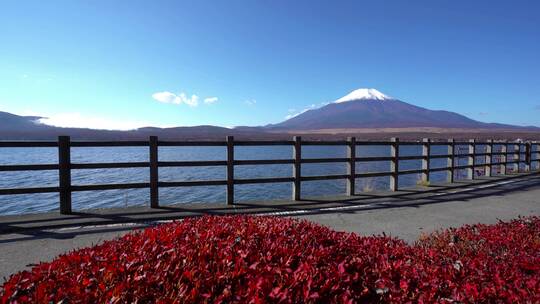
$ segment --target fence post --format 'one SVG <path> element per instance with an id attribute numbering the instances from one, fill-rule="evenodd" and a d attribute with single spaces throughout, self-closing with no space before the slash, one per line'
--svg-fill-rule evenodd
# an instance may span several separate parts
<path id="1" fill-rule="evenodd" d="M 519 142 L 515 142 L 517 143 L 514 143 L 513 156 L 514 163 L 515 173 L 519 173 L 519 169 L 521 154 L 520 156 L 521 145 Z"/>
<path id="2" fill-rule="evenodd" d="M 530 168 L 531 162 L 530 163 L 531 156 L 530 142 L 526 142 L 525 145 L 525 168 L 525 172 L 530 172 Z"/>
<path id="3" fill-rule="evenodd" d="M 159 208 L 159 196 L 158 179 L 159 181 L 158 174 L 158 136 L 149 136 L 149 158 L 150 180 L 150 208 Z"/>
<path id="4" fill-rule="evenodd" d="M 475 150 L 476 150 L 475 143 L 475 139 L 471 139 L 469 140 L 468 151 L 468 155 L 469 153 L 468 160 L 468 166 L 469 166 L 467 170 L 467 178 L 472 180 L 475 176 L 475 167 L 476 163 Z"/>
<path id="5" fill-rule="evenodd" d="M 500 169 L 501 167 L 501 174 L 506 175 L 507 173 L 507 161 L 508 153 L 507 144 L 506 140 L 502 142 L 501 151 L 501 164 L 502 162 Z"/>
<path id="6" fill-rule="evenodd" d="M 487 140 L 486 148 L 485 167 L 485 176 L 490 177 L 492 176 L 492 172 L 493 152 L 493 140 L 489 139 L 490 140 Z"/>
<path id="7" fill-rule="evenodd" d="M 531 171 L 534 170 L 535 166 L 532 165 L 534 163 L 536 164 L 536 171 L 540 171 L 540 151 L 539 146 L 537 141 L 532 141 L 534 142 L 531 142 Z M 536 155 L 535 159 L 534 157 L 533 159 L 533 155 Z M 536 150 L 534 149 L 535 147 L 536 149 Z"/>
<path id="8" fill-rule="evenodd" d="M 430 142 L 432 141 L 428 138 L 423 138 L 422 143 L 423 141 L 422 150 L 422 171 L 423 169 L 422 176 L 422 182 L 429 182 L 430 180 L 430 163 L 431 147 Z"/>
<path id="9" fill-rule="evenodd" d="M 234 205 L 234 136 L 226 136 L 227 148 L 227 198 L 226 200 L 228 205 Z"/>
<path id="10" fill-rule="evenodd" d="M 390 190 L 393 191 L 397 191 L 398 189 L 399 169 L 399 138 L 395 137 L 391 138 L 391 156 L 392 158 L 390 166 L 391 173 L 390 180 Z"/>
<path id="11" fill-rule="evenodd" d="M 535 160 L 536 166 L 536 171 L 540 171 L 540 143 L 539 145 L 538 141 L 533 141 L 533 144 L 536 148 L 536 156 L 534 160 Z"/>
<path id="12" fill-rule="evenodd" d="M 70 148 L 70 136 L 58 136 L 58 146 L 59 168 L 59 187 L 60 209 L 60 214 L 71 214 L 72 212 L 71 182 L 71 171 Z"/>
<path id="13" fill-rule="evenodd" d="M 447 180 L 450 184 L 454 182 L 454 168 L 455 164 L 454 163 L 455 159 L 454 146 L 455 148 L 454 140 L 453 138 L 448 140 L 447 151 L 448 158 L 447 159 L 447 168 L 448 166 L 447 175 Z"/>
<path id="14" fill-rule="evenodd" d="M 347 173 L 349 176 L 347 184 L 347 193 L 350 197 L 351 196 L 355 195 L 355 183 L 356 175 L 355 171 L 356 167 L 356 138 L 354 137 L 349 137 L 348 139 L 348 143 L 347 156 L 349 160 L 348 162 Z"/>
<path id="15" fill-rule="evenodd" d="M 294 142 L 293 151 L 294 164 L 293 169 L 293 176 L 294 180 L 293 184 L 292 199 L 296 201 L 301 200 L 301 160 L 302 156 L 301 149 L 302 145 L 301 144 L 301 136 L 294 136 L 293 139 Z"/>

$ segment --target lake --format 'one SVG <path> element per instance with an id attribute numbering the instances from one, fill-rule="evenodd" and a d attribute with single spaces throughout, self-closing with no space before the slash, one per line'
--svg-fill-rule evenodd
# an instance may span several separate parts
<path id="1" fill-rule="evenodd" d="M 86 209 L 149 205 L 149 189 L 73 192 L 73 211 Z M 120 147 L 78 148 L 71 149 L 72 163 L 115 162 L 148 162 L 148 147 Z M 108 169 L 72 170 L 72 185 L 82 185 L 116 183 L 149 182 L 149 168 L 131 168 L 129 169 Z M 40 194 L 12 195 L 0 196 L 0 215 L 34 213 L 59 210 L 59 198 L 57 193 Z M 160 188 L 160 205 L 208 202 L 225 202 L 226 186 L 209 186 L 205 187 Z M 0 165 L 58 163 L 57 148 L 0 148 Z M 159 161 L 169 161 L 226 160 L 226 147 L 159 147 Z M 58 186 L 58 171 L 0 172 L 0 188 L 15 188 L 53 186 Z M 286 199 L 291 197 L 291 183 L 240 185 L 235 186 L 235 200 L 244 202 L 265 200 Z M 226 179 L 226 167 L 222 167 L 197 167 L 159 168 L 159 181 L 185 181 Z M 291 159 L 293 154 L 291 146 L 267 146 L 263 147 L 235 147 L 235 159 Z M 284 165 L 255 165 L 235 166 L 235 178 L 285 177 L 292 176 L 292 164 Z M 302 197 L 330 195 L 345 193 L 346 180 L 302 182 Z M 346 146 L 302 146 L 302 158 L 346 157 Z M 316 175 L 346 174 L 346 163 L 332 163 L 328 164 L 302 164 L 302 176 Z M 389 189 L 389 177 L 373 178 L 357 179 L 357 192 L 363 191 Z M 357 146 L 357 157 L 378 156 L 390 156 L 389 146 Z M 390 164 L 387 160 L 380 162 L 357 162 L 356 173 L 368 172 L 389 171 Z M 414 186 L 420 178 L 418 174 L 400 175 L 400 187 Z M 400 156 L 421 155 L 421 146 L 400 146 Z M 421 160 L 400 161 L 400 170 L 421 169 Z M 432 172 L 430 179 L 434 182 L 446 180 L 446 172 Z M 432 159 L 431 168 L 446 167 L 446 159 Z M 434 155 L 446 154 L 446 146 L 433 146 L 431 150 Z M 467 153 L 466 146 L 456 146 L 456 152 Z M 456 171 L 457 178 L 464 178 L 465 170 Z M 466 165 L 466 158 L 459 158 L 459 165 Z M 485 157 L 477 157 L 477 163 L 482 164 Z M 477 146 L 478 151 L 482 152 L 485 147 Z"/>

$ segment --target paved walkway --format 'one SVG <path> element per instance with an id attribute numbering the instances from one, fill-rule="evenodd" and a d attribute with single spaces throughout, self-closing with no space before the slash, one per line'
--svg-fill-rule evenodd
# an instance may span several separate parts
<path id="1" fill-rule="evenodd" d="M 32 215 L 0 217 L 0 282 L 12 273 L 28 268 L 32 264 L 53 259 L 57 255 L 70 250 L 91 245 L 123 234 L 135 229 L 165 221 L 204 214 L 221 214 L 240 213 L 291 216 L 311 220 L 340 230 L 357 232 L 366 235 L 387 233 L 413 243 L 421 233 L 428 233 L 438 229 L 475 223 L 496 223 L 499 219 L 505 220 L 528 215 L 540 215 L 540 174 L 515 176 L 511 179 L 489 178 L 452 184 L 438 185 L 423 188 L 402 190 L 397 192 L 386 192 L 362 194 L 352 197 L 329 197 L 317 199 L 309 199 L 299 202 L 284 201 L 244 203 L 232 206 L 205 204 L 174 206 L 163 207 L 159 209 L 137 208 L 98 210 L 66 216 L 55 213 Z"/>

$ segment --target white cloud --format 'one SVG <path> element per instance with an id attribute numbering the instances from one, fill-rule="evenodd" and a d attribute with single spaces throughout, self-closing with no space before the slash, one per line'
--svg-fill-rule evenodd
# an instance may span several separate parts
<path id="1" fill-rule="evenodd" d="M 39 119 L 39 122 L 45 124 L 58 127 L 87 128 L 106 130 L 131 130 L 150 125 L 148 122 L 126 121 L 122 121 L 112 118 L 89 116 L 85 116 L 79 113 L 57 113 L 59 114 L 47 115 L 37 115 L 40 116 L 46 116 L 46 118 Z"/>
<path id="2" fill-rule="evenodd" d="M 244 103 L 250 106 L 252 106 L 256 104 L 257 102 L 257 100 L 253 99 L 248 99 L 250 100 L 245 100 L 245 102 Z"/>
<path id="3" fill-rule="evenodd" d="M 183 102 L 188 105 L 193 107 L 198 105 L 199 98 L 197 95 L 193 95 L 189 98 L 187 97 L 185 93 L 182 93 L 179 95 Z"/>
<path id="4" fill-rule="evenodd" d="M 184 103 L 188 105 L 193 107 L 198 105 L 199 99 L 200 98 L 196 95 L 192 95 L 191 97 L 187 97 L 187 95 L 183 92 L 179 94 L 178 95 L 167 91 L 163 91 L 165 92 L 159 92 L 152 94 L 152 98 L 159 102 L 164 103 L 176 104 L 178 105 Z"/>
<path id="5" fill-rule="evenodd" d="M 158 101 L 159 102 L 166 103 L 170 103 L 179 104 L 182 102 L 180 98 L 175 94 L 170 92 L 164 91 L 166 92 L 158 92 L 153 94 L 152 97 L 154 99 Z"/>
<path id="6" fill-rule="evenodd" d="M 289 114 L 285 116 L 285 119 L 289 119 L 295 117 L 308 111 L 313 109 L 320 108 L 329 104 L 331 103 L 329 102 L 322 102 L 318 104 L 312 104 L 308 106 L 302 110 L 296 113 L 293 113 L 297 111 L 296 110 L 291 108 L 292 109 L 288 109 Z"/>
<path id="7" fill-rule="evenodd" d="M 313 109 L 317 108 L 317 105 L 313 104 L 311 104 L 311 105 L 307 107 L 301 111 L 297 113 L 294 113 L 286 115 L 285 119 L 288 119 L 293 118 L 306 112 Z M 289 112 L 291 112 L 292 109 L 289 109 Z"/>
<path id="8" fill-rule="evenodd" d="M 218 97 L 207 97 L 209 98 L 205 98 L 204 101 L 205 104 L 212 104 L 218 101 Z"/>

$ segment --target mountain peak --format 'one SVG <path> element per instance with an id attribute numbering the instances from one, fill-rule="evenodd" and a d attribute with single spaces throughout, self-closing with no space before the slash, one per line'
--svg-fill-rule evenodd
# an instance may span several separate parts
<path id="1" fill-rule="evenodd" d="M 335 101 L 334 103 L 339 103 L 356 100 L 383 100 L 392 99 L 392 98 L 386 95 L 375 89 L 371 88 L 361 88 L 355 90 L 351 92 L 345 96 Z"/>

